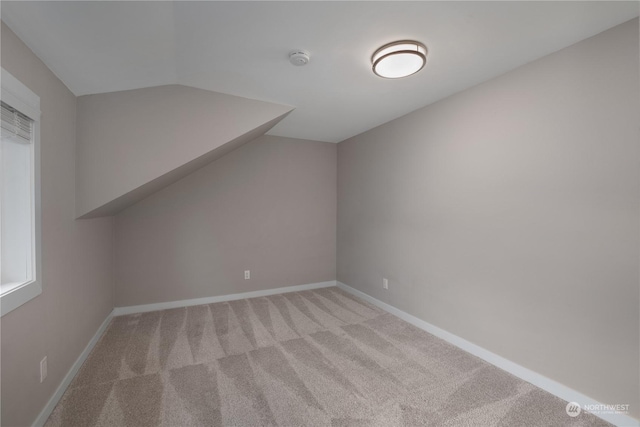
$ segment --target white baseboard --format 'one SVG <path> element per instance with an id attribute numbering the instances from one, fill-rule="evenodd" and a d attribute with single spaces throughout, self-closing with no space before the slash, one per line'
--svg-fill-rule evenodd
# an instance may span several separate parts
<path id="1" fill-rule="evenodd" d="M 501 369 L 550 393 L 568 402 L 577 402 L 583 407 L 587 405 L 601 405 L 601 403 L 575 390 L 504 358 L 464 339 L 446 331 L 388 304 L 374 298 L 337 280 L 338 287 L 392 314 L 419 328 L 452 344 L 467 352 L 476 356 Z M 602 419 L 619 427 L 635 427 L 640 425 L 639 421 L 627 415 L 619 414 L 595 414 Z"/>
<path id="2" fill-rule="evenodd" d="M 291 292 L 309 290 L 322 288 L 336 286 L 336 281 L 323 282 L 299 285 L 264 290 L 217 296 L 166 302 L 133 306 L 117 307 L 114 310 L 114 315 L 117 316 L 140 313 L 162 310 L 166 309 L 208 304 L 220 302 L 259 297 Z"/>
<path id="3" fill-rule="evenodd" d="M 103 322 L 75 362 L 65 376 L 53 395 L 49 400 L 32 425 L 35 427 L 39 427 L 43 426 L 63 395 L 92 350 L 98 341 L 102 336 L 114 315 L 114 311 L 111 311 Z"/>

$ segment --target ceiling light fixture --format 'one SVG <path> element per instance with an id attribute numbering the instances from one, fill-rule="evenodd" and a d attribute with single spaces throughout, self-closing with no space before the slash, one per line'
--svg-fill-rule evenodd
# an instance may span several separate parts
<path id="1" fill-rule="evenodd" d="M 392 79 L 406 77 L 414 74 L 421 70 L 426 63 L 427 49 L 424 44 L 416 41 L 404 40 L 387 44 L 376 50 L 372 57 L 372 69 L 375 74 L 381 77 Z"/>

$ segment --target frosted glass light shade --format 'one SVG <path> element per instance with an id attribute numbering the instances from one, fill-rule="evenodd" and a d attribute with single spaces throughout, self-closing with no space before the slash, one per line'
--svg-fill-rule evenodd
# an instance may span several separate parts
<path id="1" fill-rule="evenodd" d="M 413 41 L 398 41 L 384 46 L 377 50 L 372 57 L 372 68 L 374 73 L 381 77 L 393 79 L 409 76 L 416 73 L 422 69 L 426 63 L 427 48 L 421 43 Z"/>

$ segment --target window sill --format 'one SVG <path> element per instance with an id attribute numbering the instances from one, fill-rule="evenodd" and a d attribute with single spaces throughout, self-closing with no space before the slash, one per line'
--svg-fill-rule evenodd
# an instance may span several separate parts
<path id="1" fill-rule="evenodd" d="M 22 284 L 14 283 L 1 284 L 2 293 L 0 296 L 0 317 L 3 316 L 41 294 L 42 288 L 39 281 L 33 281 Z"/>

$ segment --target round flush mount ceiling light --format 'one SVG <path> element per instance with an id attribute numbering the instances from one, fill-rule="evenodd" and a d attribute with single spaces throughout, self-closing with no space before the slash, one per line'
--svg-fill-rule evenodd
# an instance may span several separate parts
<path id="1" fill-rule="evenodd" d="M 376 50 L 372 57 L 372 68 L 374 73 L 380 77 L 392 79 L 406 77 L 416 73 L 422 69 L 426 63 L 427 49 L 424 44 L 416 41 L 403 40 L 387 44 Z"/>

